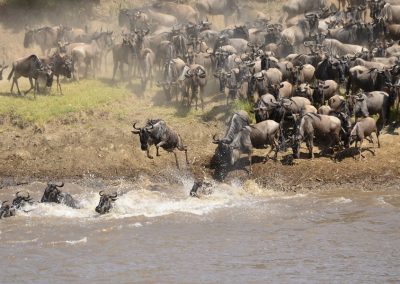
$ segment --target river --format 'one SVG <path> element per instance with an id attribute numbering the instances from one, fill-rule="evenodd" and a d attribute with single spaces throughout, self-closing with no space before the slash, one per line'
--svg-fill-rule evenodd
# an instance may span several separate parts
<path id="1" fill-rule="evenodd" d="M 369 191 L 342 189 L 320 190 L 304 193 L 286 193 L 258 187 L 255 183 L 237 184 L 214 184 L 212 195 L 203 195 L 200 199 L 187 197 L 192 181 L 187 179 L 179 186 L 168 186 L 143 180 L 131 184 L 121 180 L 106 188 L 92 183 L 85 185 L 67 183 L 63 189 L 79 199 L 82 210 L 71 209 L 62 205 L 44 204 L 34 204 L 14 217 L 0 220 L 0 283 L 233 283 L 400 283 L 400 190 Z M 111 213 L 101 216 L 94 211 L 99 199 L 99 189 L 122 192 Z M 0 192 L 0 200 L 10 199 L 17 190 L 27 190 L 39 201 L 45 186 L 42 182 L 23 186 L 3 188 Z"/>

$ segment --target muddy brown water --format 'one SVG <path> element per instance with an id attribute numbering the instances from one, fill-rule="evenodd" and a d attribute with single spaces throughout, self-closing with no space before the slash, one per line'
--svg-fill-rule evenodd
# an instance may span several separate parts
<path id="1" fill-rule="evenodd" d="M 376 191 L 346 190 L 336 189 L 306 193 L 284 193 L 258 187 L 255 183 L 237 184 L 216 184 L 212 186 L 213 193 L 199 199 L 187 197 L 192 181 L 184 178 L 181 185 L 169 186 L 151 183 L 144 179 L 132 184 L 121 180 L 109 186 L 66 184 L 64 190 L 80 200 L 81 209 L 75 210 L 61 205 L 35 204 L 18 213 L 16 217 L 0 220 L 0 283 L 109 283 L 109 279 L 114 283 L 352 283 L 400 283 L 400 192 L 395 190 Z M 109 215 L 100 216 L 94 211 L 100 189 L 123 192 Z M 40 182 L 23 186 L 3 188 L 0 192 L 0 200 L 10 199 L 17 190 L 29 190 L 37 201 L 40 197 L 45 185 Z"/>

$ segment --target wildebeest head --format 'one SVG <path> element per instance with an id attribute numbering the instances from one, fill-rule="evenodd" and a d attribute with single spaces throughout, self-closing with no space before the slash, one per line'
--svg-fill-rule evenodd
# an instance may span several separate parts
<path id="1" fill-rule="evenodd" d="M 95 209 L 96 212 L 100 214 L 104 214 L 107 213 L 111 210 L 113 202 L 115 202 L 117 199 L 117 193 L 112 194 L 114 195 L 108 194 L 104 194 L 103 191 L 101 191 L 99 192 L 100 198 L 99 203 Z"/>
<path id="2" fill-rule="evenodd" d="M 59 188 L 64 186 L 64 182 L 59 185 L 48 183 L 43 195 L 41 199 L 41 202 L 49 202 L 60 203 L 61 197 L 61 191 Z"/>
<path id="3" fill-rule="evenodd" d="M 71 78 L 72 76 L 72 61 L 70 57 L 66 55 L 60 56 L 62 55 L 58 55 L 59 59 L 60 67 L 59 65 L 60 70 L 60 74 L 68 78 Z"/>
<path id="4" fill-rule="evenodd" d="M 216 168 L 223 167 L 224 167 L 229 164 L 230 151 L 229 144 L 227 141 L 215 138 L 217 137 L 214 134 L 213 139 L 213 143 L 217 145 L 213 159 L 213 163 L 218 167 Z"/>
<path id="5" fill-rule="evenodd" d="M 12 204 L 14 208 L 18 209 L 22 207 L 26 204 L 31 204 L 32 202 L 32 198 L 30 198 L 30 196 L 29 192 L 25 195 L 21 195 L 20 192 L 17 192 L 14 199 L 13 198 Z"/>
<path id="6" fill-rule="evenodd" d="M 280 105 L 279 104 L 276 100 L 273 95 L 267 94 L 259 98 L 253 110 L 255 114 L 256 122 L 258 123 L 265 120 L 270 119 L 270 116 L 274 109 L 278 107 Z"/>
<path id="7" fill-rule="evenodd" d="M 354 113 L 356 117 L 368 117 L 369 115 L 367 104 L 367 97 L 365 94 L 361 94 L 358 96 L 353 96 L 354 109 Z"/>
<path id="8" fill-rule="evenodd" d="M 4 201 L 1 203 L 0 212 L 0 219 L 2 219 L 4 217 L 8 217 L 15 216 L 15 208 L 14 208 L 8 204 L 8 201 Z"/>
<path id="9" fill-rule="evenodd" d="M 267 93 L 267 88 L 264 76 L 262 72 L 259 72 L 254 75 L 255 81 L 254 80 L 255 86 L 255 91 L 259 94 L 257 95 L 261 96 Z"/>
<path id="10" fill-rule="evenodd" d="M 137 128 L 136 125 L 136 123 L 134 123 L 133 126 L 134 130 L 130 131 L 134 134 L 138 134 L 139 136 L 141 146 L 141 150 L 143 151 L 147 151 L 149 146 L 149 140 L 150 136 L 148 127 L 141 128 Z"/>
<path id="11" fill-rule="evenodd" d="M 347 61 L 343 59 L 343 60 L 339 58 L 332 58 L 332 57 L 328 59 L 328 66 L 334 71 L 336 71 L 339 79 L 339 83 L 344 83 L 345 81 L 345 74 Z"/>
<path id="12" fill-rule="evenodd" d="M 24 48 L 29 48 L 33 45 L 34 41 L 34 36 L 36 31 L 33 29 L 31 29 L 25 28 L 24 44 Z"/>
<path id="13" fill-rule="evenodd" d="M 3 75 L 2 77 L 3 72 L 8 66 L 9 65 L 1 66 L 0 64 L 0 82 L 3 78 Z"/>

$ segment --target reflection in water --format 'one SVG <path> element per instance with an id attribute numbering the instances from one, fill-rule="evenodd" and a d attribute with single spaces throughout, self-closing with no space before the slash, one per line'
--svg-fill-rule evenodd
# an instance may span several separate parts
<path id="1" fill-rule="evenodd" d="M 140 181 L 135 184 L 122 182 L 109 188 L 110 192 L 117 190 L 121 194 L 110 214 L 100 216 L 94 211 L 99 199 L 98 188 L 68 184 L 64 188 L 80 201 L 82 209 L 77 210 L 58 204 L 34 204 L 16 217 L 0 220 L 0 283 L 27 282 L 31 283 L 56 282 L 93 283 L 112 278 L 116 282 L 208 283 L 331 282 L 400 282 L 400 225 L 398 221 L 400 210 L 400 191 L 371 192 L 336 190 L 303 194 L 277 192 L 259 187 L 252 181 L 242 185 L 214 184 L 212 195 L 203 196 L 199 199 L 188 197 L 192 180 L 183 180 L 183 186 L 169 186 Z M 24 186 L 36 200 L 40 199 L 44 184 L 37 183 Z M 0 199 L 10 198 L 17 190 L 8 187 L 0 192 Z"/>

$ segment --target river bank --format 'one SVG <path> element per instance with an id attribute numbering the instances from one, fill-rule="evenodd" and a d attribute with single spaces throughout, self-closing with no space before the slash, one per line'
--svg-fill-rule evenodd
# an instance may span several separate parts
<path id="1" fill-rule="evenodd" d="M 109 98 L 95 105 L 73 111 L 55 115 L 46 121 L 30 121 L 29 118 L 38 116 L 16 106 L 8 112 L 4 111 L 0 117 L 0 182 L 3 186 L 39 180 L 75 180 L 85 178 L 97 178 L 108 180 L 123 178 L 134 180 L 140 176 L 147 176 L 155 180 L 175 182 L 175 176 L 187 175 L 196 178 L 200 176 L 211 177 L 210 161 L 216 146 L 211 143 L 213 134 L 223 135 L 230 116 L 237 106 L 224 106 L 224 96 L 216 94 L 207 95 L 205 111 L 188 110 L 177 103 L 166 103 L 160 90 L 152 89 L 141 99 L 131 90 L 120 86 L 117 92 L 121 93 L 115 99 Z M 301 149 L 302 155 L 300 160 L 291 161 L 291 151 L 279 154 L 277 162 L 269 161 L 265 164 L 261 161 L 266 150 L 256 150 L 253 156 L 253 175 L 247 175 L 248 161 L 244 155 L 235 169 L 229 173 L 227 180 L 243 180 L 251 179 L 263 185 L 271 186 L 279 190 L 299 191 L 303 188 L 311 189 L 329 184 L 360 184 L 367 189 L 388 185 L 399 186 L 396 182 L 400 177 L 400 161 L 398 157 L 400 146 L 400 138 L 397 128 L 389 132 L 385 131 L 380 137 L 382 146 L 374 157 L 369 150 L 364 151 L 365 158 L 361 161 L 354 160 L 355 149 L 351 149 L 337 162 L 328 157 L 317 156 L 314 160 L 308 160 L 305 145 Z M 177 152 L 182 170 L 177 171 L 173 155 L 161 150 L 161 156 L 149 160 L 141 149 L 138 136 L 131 134 L 133 121 L 142 126 L 148 118 L 162 118 L 181 135 L 188 148 L 190 165 L 185 165 L 183 153 Z M 41 100 L 58 100 L 60 95 L 54 95 L 47 97 L 40 97 L 37 102 L 28 97 L 15 99 L 28 106 L 41 103 Z M 66 102 L 73 102 L 72 95 L 65 95 Z M 36 110 L 32 107 L 31 111 L 44 112 L 49 110 Z M 9 100 L 7 96 L 1 96 L 0 100 Z M 366 141 L 365 147 L 373 146 Z"/>

